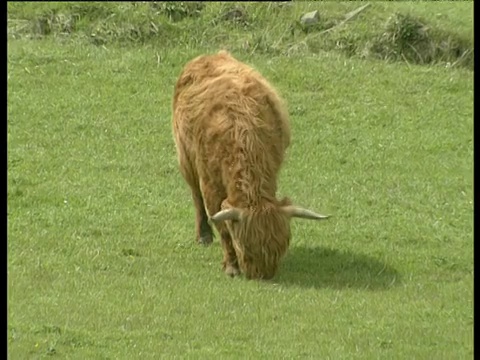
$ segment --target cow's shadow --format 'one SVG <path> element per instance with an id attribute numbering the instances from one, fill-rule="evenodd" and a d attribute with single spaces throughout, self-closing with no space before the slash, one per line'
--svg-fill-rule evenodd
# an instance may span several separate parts
<path id="1" fill-rule="evenodd" d="M 321 247 L 306 247 L 299 245 L 291 247 L 281 266 L 280 270 L 274 281 L 280 284 L 313 288 L 334 288 L 338 289 L 353 288 L 371 290 L 385 290 L 401 283 L 400 275 L 394 268 L 376 258 L 370 256 Z"/>

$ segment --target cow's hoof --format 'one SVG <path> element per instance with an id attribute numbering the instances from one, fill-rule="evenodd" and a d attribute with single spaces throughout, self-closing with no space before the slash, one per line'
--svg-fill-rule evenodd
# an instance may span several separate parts
<path id="1" fill-rule="evenodd" d="M 205 236 L 201 236 L 198 241 L 201 245 L 207 246 L 213 243 L 213 237 L 210 235 L 203 235 Z"/>
<path id="2" fill-rule="evenodd" d="M 224 270 L 227 275 L 231 277 L 234 277 L 240 275 L 240 270 L 236 267 L 232 265 L 226 265 L 225 270 Z"/>

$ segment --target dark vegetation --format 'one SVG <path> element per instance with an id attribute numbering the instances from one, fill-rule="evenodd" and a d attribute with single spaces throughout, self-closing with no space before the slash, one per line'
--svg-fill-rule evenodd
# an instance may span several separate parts
<path id="1" fill-rule="evenodd" d="M 348 17 L 362 4 L 358 3 L 308 3 L 308 10 L 305 4 L 284 2 L 272 3 L 152 2 L 73 2 L 69 3 L 54 2 L 50 3 L 8 3 L 8 27 L 9 37 L 17 38 L 24 37 L 35 39 L 49 37 L 87 41 L 100 46 L 116 45 L 129 46 L 140 44 L 150 44 L 167 48 L 182 46 L 187 48 L 203 47 L 207 50 L 224 47 L 236 52 L 241 52 L 291 56 L 297 54 L 315 54 L 327 51 L 340 52 L 350 57 L 372 58 L 390 61 L 402 61 L 412 64 L 444 64 L 450 66 L 460 66 L 473 69 L 473 36 L 431 23 L 400 8 L 374 2 L 354 17 Z M 307 25 L 299 20 L 302 14 L 313 9 L 319 10 L 321 15 L 316 23 Z"/>

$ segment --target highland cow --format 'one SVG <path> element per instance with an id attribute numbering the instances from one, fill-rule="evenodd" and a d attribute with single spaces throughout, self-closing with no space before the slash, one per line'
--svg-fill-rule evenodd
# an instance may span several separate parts
<path id="1" fill-rule="evenodd" d="M 180 170 L 191 189 L 196 212 L 196 231 L 197 241 L 208 245 L 213 241 L 212 223 L 216 226 L 220 236 L 224 255 L 223 268 L 226 274 L 234 276 L 243 272 L 248 279 L 269 279 L 274 276 L 290 242 L 290 218 L 295 217 L 320 220 L 328 217 L 293 205 L 288 198 L 277 200 L 277 178 L 286 150 L 290 142 L 290 132 L 287 112 L 282 101 L 272 86 L 255 70 L 234 58 L 225 50 L 213 55 L 199 56 L 186 64 L 175 86 L 173 102 L 173 130 Z"/>

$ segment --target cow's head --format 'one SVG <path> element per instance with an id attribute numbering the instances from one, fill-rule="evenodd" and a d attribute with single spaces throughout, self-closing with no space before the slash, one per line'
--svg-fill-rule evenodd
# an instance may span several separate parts
<path id="1" fill-rule="evenodd" d="M 230 233 L 240 266 L 246 277 L 250 279 L 270 279 L 275 275 L 281 259 L 288 249 L 290 238 L 290 219 L 294 217 L 315 220 L 321 220 L 329 217 L 300 207 L 292 205 L 287 198 L 281 201 L 269 202 L 247 209 L 242 209 L 230 206 L 226 200 L 222 202 L 222 209 L 210 218 L 215 223 L 225 222 Z"/>

